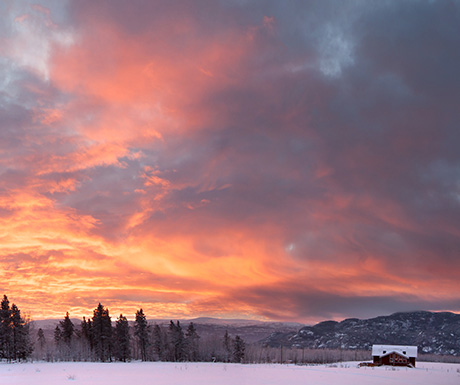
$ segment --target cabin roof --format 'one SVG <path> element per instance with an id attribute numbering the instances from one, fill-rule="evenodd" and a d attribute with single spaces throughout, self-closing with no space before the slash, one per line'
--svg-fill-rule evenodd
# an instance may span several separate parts
<path id="1" fill-rule="evenodd" d="M 390 345 L 373 345 L 372 350 L 372 356 L 379 356 L 381 357 L 389 354 L 395 352 L 401 355 L 408 357 L 417 357 L 417 346 Z"/>

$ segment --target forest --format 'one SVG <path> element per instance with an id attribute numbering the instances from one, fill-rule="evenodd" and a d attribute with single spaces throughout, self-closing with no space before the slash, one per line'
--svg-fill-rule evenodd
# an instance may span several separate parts
<path id="1" fill-rule="evenodd" d="M 207 361 L 244 362 L 246 344 L 240 336 L 230 337 L 227 331 L 222 338 L 221 344 L 206 344 L 206 349 L 200 348 L 200 338 L 192 321 L 184 329 L 179 321 L 171 321 L 168 327 L 150 324 L 141 308 L 136 313 L 132 327 L 123 313 L 113 323 L 108 309 L 101 304 L 94 309 L 92 318 L 83 318 L 80 325 L 74 325 L 68 312 L 55 328 L 52 341 L 47 340 L 44 330 L 39 328 L 34 337 L 33 322 L 21 316 L 21 312 L 15 304 L 10 305 L 8 298 L 5 294 L 1 304 L 0 323 L 0 358 L 7 361 L 18 361 L 32 358 L 49 361 L 96 361 L 103 362 L 140 360 L 145 361 Z"/>

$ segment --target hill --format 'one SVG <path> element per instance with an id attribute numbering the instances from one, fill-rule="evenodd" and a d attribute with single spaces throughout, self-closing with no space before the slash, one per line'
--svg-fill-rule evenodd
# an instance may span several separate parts
<path id="1" fill-rule="evenodd" d="M 304 324 L 289 322 L 267 322 L 255 320 L 231 319 L 223 319 L 204 317 L 191 319 L 183 319 L 179 320 L 183 327 L 187 327 L 190 322 L 194 323 L 199 335 L 205 338 L 214 336 L 221 339 L 227 330 L 232 337 L 238 335 L 249 343 L 257 342 L 274 333 L 295 333 Z M 34 335 L 39 328 L 43 329 L 47 340 L 52 340 L 54 329 L 61 319 L 47 319 L 43 320 L 34 320 L 32 332 Z M 164 327 L 168 327 L 170 319 L 148 319 L 149 325 L 157 324 Z M 80 329 L 81 319 L 71 318 L 72 321 L 77 330 Z M 129 325 L 133 326 L 134 322 L 130 320 Z M 113 323 L 116 320 L 112 318 Z"/>
<path id="2" fill-rule="evenodd" d="M 273 347 L 283 346 L 297 348 L 359 349 L 364 350 L 370 349 L 373 344 L 414 345 L 419 346 L 419 353 L 427 353 L 460 356 L 460 315 L 448 312 L 442 312 L 436 313 L 424 311 L 397 313 L 387 316 L 381 316 L 363 320 L 355 318 L 346 319 L 340 322 L 332 321 L 325 321 L 312 326 L 306 326 L 295 332 L 276 332 L 261 341 L 265 345 Z"/>

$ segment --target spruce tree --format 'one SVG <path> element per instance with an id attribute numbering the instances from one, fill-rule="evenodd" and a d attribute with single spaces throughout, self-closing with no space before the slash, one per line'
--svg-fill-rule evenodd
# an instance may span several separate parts
<path id="1" fill-rule="evenodd" d="M 228 333 L 228 330 L 226 330 L 223 340 L 223 344 L 225 355 L 225 362 L 229 362 L 232 355 L 233 347 L 233 342 L 231 338 Z"/>
<path id="2" fill-rule="evenodd" d="M 12 345 L 13 347 L 12 358 L 15 360 L 23 360 L 27 358 L 32 352 L 32 345 L 29 338 L 29 330 L 28 324 L 22 317 L 19 309 L 14 303 L 11 307 L 11 319 L 13 339 Z"/>
<path id="3" fill-rule="evenodd" d="M 91 319 L 86 320 L 85 316 L 83 319 L 81 323 L 81 334 L 82 348 L 83 356 L 87 359 L 92 358 L 92 356 L 94 345 L 94 340 L 93 335 L 92 324 Z"/>
<path id="4" fill-rule="evenodd" d="M 59 326 L 57 324 L 54 330 L 54 340 L 57 353 L 59 359 L 62 359 L 61 352 L 62 354 L 62 332 L 60 327 Z"/>
<path id="5" fill-rule="evenodd" d="M 134 324 L 135 331 L 134 333 L 136 337 L 142 361 L 147 361 L 147 351 L 149 344 L 149 326 L 145 315 L 142 308 L 136 312 L 135 317 L 135 326 Z"/>
<path id="6" fill-rule="evenodd" d="M 233 362 L 240 363 L 243 361 L 245 354 L 245 343 L 243 339 L 238 335 L 237 335 L 233 343 Z"/>
<path id="7" fill-rule="evenodd" d="M 37 334 L 37 343 L 40 360 L 44 358 L 44 354 L 46 347 L 46 340 L 44 332 L 42 328 L 39 328 Z"/>
<path id="8" fill-rule="evenodd" d="M 166 336 L 161 328 L 158 324 L 155 324 L 153 328 L 153 348 L 158 358 L 158 360 L 162 361 L 166 359 L 167 344 L 167 340 Z"/>
<path id="9" fill-rule="evenodd" d="M 0 358 L 6 359 L 10 361 L 12 357 L 12 352 L 13 334 L 12 325 L 11 312 L 8 299 L 5 294 L 1 303 L 0 314 Z"/>
<path id="10" fill-rule="evenodd" d="M 192 361 L 198 361 L 199 359 L 199 348 L 198 344 L 200 336 L 199 336 L 193 323 L 194 322 L 190 322 L 185 334 L 185 344 L 186 350 L 187 360 Z"/>
<path id="11" fill-rule="evenodd" d="M 40 349 L 42 352 L 45 348 L 46 344 L 46 340 L 43 329 L 41 328 L 39 328 L 37 334 L 37 342 Z"/>
<path id="12" fill-rule="evenodd" d="M 185 356 L 185 347 L 184 334 L 181 326 L 178 320 L 176 325 L 171 319 L 169 327 L 169 338 L 171 350 L 171 356 L 172 360 L 176 362 L 184 360 Z"/>
<path id="13" fill-rule="evenodd" d="M 120 314 L 120 317 L 117 319 L 115 329 L 115 356 L 117 360 L 125 362 L 130 360 L 131 358 L 130 342 L 129 325 L 127 318 Z"/>
<path id="14" fill-rule="evenodd" d="M 98 307 L 93 311 L 92 328 L 91 327 L 92 332 L 94 347 L 95 354 L 97 359 L 103 362 L 112 360 L 112 328 L 109 310 L 105 308 L 99 303 Z"/>
<path id="15" fill-rule="evenodd" d="M 62 333 L 61 329 L 58 324 L 55 328 L 54 333 L 54 339 L 56 346 L 59 346 L 61 344 L 62 338 Z"/>
<path id="16" fill-rule="evenodd" d="M 59 324 L 61 332 L 61 352 L 63 356 L 62 358 L 66 360 L 70 360 L 71 359 L 73 349 L 72 344 L 74 333 L 74 326 L 71 320 L 68 312 L 67 311 L 64 318 Z"/>
<path id="17" fill-rule="evenodd" d="M 71 320 L 70 319 L 69 314 L 67 311 L 63 321 L 60 321 L 60 327 L 62 331 L 62 342 L 68 346 L 70 348 L 71 346 L 72 340 L 74 333 L 74 326 Z"/>

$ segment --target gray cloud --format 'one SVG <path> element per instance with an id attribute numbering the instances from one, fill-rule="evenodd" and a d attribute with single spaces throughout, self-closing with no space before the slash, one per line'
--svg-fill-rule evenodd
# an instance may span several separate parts
<path id="1" fill-rule="evenodd" d="M 36 112 L 72 99 L 75 111 L 66 111 L 69 117 L 84 109 L 84 119 L 95 123 L 109 107 L 99 96 L 65 92 L 24 70 L 16 70 L 2 64 L 11 79 L 0 95 L 0 132 L 3 168 L 0 173 L 4 183 L 17 189 L 46 181 L 71 179 L 77 181 L 72 191 L 43 192 L 59 205 L 99 220 L 92 232 L 110 241 L 141 235 L 172 237 L 194 234 L 194 251 L 210 257 L 225 257 L 226 251 L 207 241 L 208 237 L 234 227 L 263 242 L 269 225 L 273 227 L 269 240 L 284 248 L 286 263 L 296 260 L 302 270 L 304 261 L 319 261 L 340 265 L 378 259 L 387 270 L 398 263 L 397 277 L 427 280 L 444 277 L 452 289 L 459 287 L 454 277 L 459 270 L 460 186 L 459 124 L 460 12 L 459 2 L 360 2 L 198 1 L 127 2 L 123 1 L 71 1 L 69 23 L 79 34 L 96 33 L 99 25 L 116 25 L 120 38 L 130 41 L 146 37 L 145 55 L 165 54 L 173 60 L 184 60 L 190 52 L 216 43 L 228 48 L 236 37 L 253 41 L 222 77 L 226 79 L 179 101 L 185 115 L 199 112 L 204 118 L 193 125 L 162 129 L 162 138 L 126 141 L 127 151 L 110 163 L 96 162 L 84 167 L 36 174 L 37 165 L 47 165 L 53 157 L 79 153 L 88 144 L 68 121 L 49 125 L 38 122 Z M 262 315 L 281 318 L 284 297 L 294 317 L 368 316 L 408 309 L 460 309 L 456 299 L 428 300 L 429 292 L 389 296 L 347 296 L 306 288 L 302 293 L 289 286 L 280 291 L 254 290 L 243 302 L 259 310 Z M 158 184 L 147 186 L 141 176 L 147 167 L 168 184 L 168 189 Z M 129 230 L 127 224 L 135 213 L 144 210 L 149 201 L 147 219 Z M 125 154 L 138 151 L 143 155 L 133 160 Z M 11 215 L 7 207 L 0 215 Z"/>

